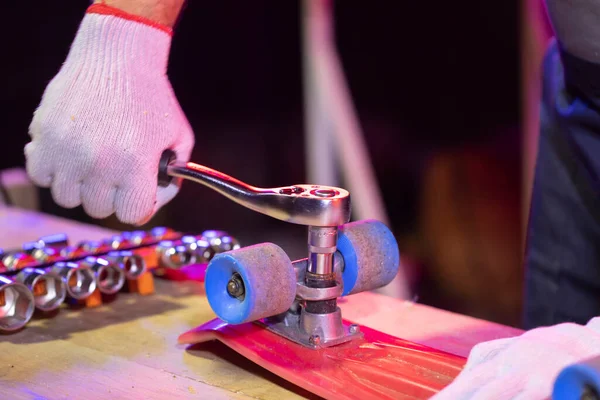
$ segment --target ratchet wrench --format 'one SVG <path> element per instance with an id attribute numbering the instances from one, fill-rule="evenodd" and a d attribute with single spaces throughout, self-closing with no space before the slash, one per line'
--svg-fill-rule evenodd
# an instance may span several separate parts
<path id="1" fill-rule="evenodd" d="M 175 153 L 171 150 L 166 150 L 162 155 L 159 167 L 159 185 L 166 186 L 175 178 L 187 179 L 201 184 L 217 192 L 242 206 L 282 221 L 301 225 L 317 227 L 335 227 L 349 222 L 351 215 L 351 204 L 350 193 L 345 189 L 321 185 L 301 184 L 272 188 L 265 188 L 255 187 L 211 168 L 190 162 L 184 163 L 175 161 Z"/>

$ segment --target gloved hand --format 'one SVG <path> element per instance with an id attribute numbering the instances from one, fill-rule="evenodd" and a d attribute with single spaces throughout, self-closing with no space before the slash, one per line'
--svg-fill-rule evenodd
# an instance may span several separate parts
<path id="1" fill-rule="evenodd" d="M 500 400 L 509 399 L 532 400 L 548 399 L 551 395 L 555 379 L 563 368 L 569 365 L 600 354 L 600 316 L 589 321 L 586 326 L 569 323 L 565 323 L 549 327 L 537 328 L 526 332 L 518 337 L 496 340 L 479 344 L 472 349 L 465 368 L 452 383 L 431 399 L 436 400 L 489 399 Z"/>
<path id="2" fill-rule="evenodd" d="M 142 224 L 148 221 L 158 209 L 171 200 L 179 190 L 180 180 L 166 188 L 158 187 L 157 175 L 161 153 L 168 148 L 175 150 L 178 161 L 188 161 L 194 142 L 193 132 L 176 98 L 166 73 L 171 40 L 171 29 L 102 5 L 93 5 L 88 10 L 81 24 L 66 60 L 59 72 L 48 85 L 30 126 L 31 141 L 25 148 L 27 171 L 33 182 L 42 187 L 50 187 L 55 203 L 66 208 L 82 206 L 89 215 L 96 218 L 104 218 L 114 213 L 121 222 L 132 224 Z"/>

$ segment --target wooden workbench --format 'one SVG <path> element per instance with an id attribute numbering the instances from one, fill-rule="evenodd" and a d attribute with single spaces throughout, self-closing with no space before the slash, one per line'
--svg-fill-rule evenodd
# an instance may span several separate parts
<path id="1" fill-rule="evenodd" d="M 15 334 L 0 336 L 0 398 L 13 399 L 165 399 L 169 398 L 244 399 L 288 399 L 310 397 L 309 393 L 304 392 L 238 356 L 219 342 L 188 348 L 177 345 L 177 337 L 182 333 L 214 317 L 199 283 L 156 280 L 155 295 L 120 294 L 114 302 L 95 309 L 61 309 L 55 316 L 33 319 L 25 329 Z M 466 357 L 474 344 L 492 339 L 519 335 L 519 330 L 371 293 L 362 293 L 340 301 L 345 318 L 390 334 Z M 102 239 L 115 232 L 28 211 L 0 208 L 0 247 L 13 248 L 46 234 L 66 233 L 73 242 Z"/>

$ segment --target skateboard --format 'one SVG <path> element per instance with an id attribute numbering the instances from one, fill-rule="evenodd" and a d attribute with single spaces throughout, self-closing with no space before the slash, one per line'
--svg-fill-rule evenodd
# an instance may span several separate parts
<path id="1" fill-rule="evenodd" d="M 164 186 L 173 178 L 188 179 L 206 186 L 245 207 L 283 221 L 308 227 L 307 258 L 292 262 L 283 249 L 273 243 L 263 243 L 228 251 L 215 255 L 208 264 L 205 277 L 205 288 L 207 299 L 217 318 L 181 335 L 178 343 L 189 345 L 218 340 L 243 356 L 286 380 L 323 398 L 340 399 L 373 399 L 428 398 L 449 384 L 458 374 L 466 362 L 465 358 L 404 340 L 345 320 L 337 303 L 339 298 L 385 286 L 396 276 L 400 262 L 398 245 L 391 231 L 381 222 L 374 220 L 351 222 L 350 193 L 342 188 L 306 184 L 272 188 L 257 188 L 202 165 L 175 162 L 172 154 L 164 152 L 159 177 Z"/>

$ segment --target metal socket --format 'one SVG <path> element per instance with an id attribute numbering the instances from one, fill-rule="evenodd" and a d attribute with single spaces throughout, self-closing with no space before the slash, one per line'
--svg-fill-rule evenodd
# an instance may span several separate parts
<path id="1" fill-rule="evenodd" d="M 113 251 L 115 252 L 110 252 L 105 256 L 101 257 L 118 266 L 123 270 L 123 271 L 127 279 L 136 279 L 146 272 L 147 268 L 143 257 L 135 254 L 131 251 Z"/>
<path id="2" fill-rule="evenodd" d="M 120 268 L 118 264 L 111 262 L 104 258 L 90 256 L 79 262 L 79 264 L 90 268 L 94 273 L 97 287 L 100 292 L 106 294 L 113 294 L 121 290 L 125 282 L 125 272 Z"/>
<path id="3" fill-rule="evenodd" d="M 14 280 L 4 276 L 0 276 L 0 331 L 7 332 L 12 332 L 20 329 L 26 325 L 31 319 L 35 310 L 34 294 L 23 284 Z"/>
<path id="4" fill-rule="evenodd" d="M 114 235 L 104 241 L 104 245 L 111 249 L 117 250 L 118 249 L 126 246 L 129 244 L 128 242 L 123 236 L 119 235 Z"/>
<path id="5" fill-rule="evenodd" d="M 239 242 L 234 237 L 230 236 L 227 232 L 223 231 L 215 230 L 210 230 L 202 232 L 202 239 L 208 242 L 213 249 L 215 253 L 220 253 L 238 249 L 241 247 Z"/>
<path id="6" fill-rule="evenodd" d="M 135 245 L 138 246 L 144 243 L 145 240 L 149 237 L 148 235 L 145 231 L 137 230 L 139 231 L 135 231 L 131 232 L 131 236 L 129 240 Z"/>
<path id="7" fill-rule="evenodd" d="M 51 247 L 42 247 L 40 248 L 32 249 L 31 252 L 31 256 L 36 260 L 42 262 L 46 262 L 51 261 L 51 260 L 56 258 L 59 254 L 57 250 Z"/>
<path id="8" fill-rule="evenodd" d="M 122 232 L 121 237 L 131 244 L 135 246 L 138 246 L 142 244 L 148 236 L 146 232 L 145 231 L 137 230 L 139 231 L 126 232 Z"/>
<path id="9" fill-rule="evenodd" d="M 211 246 L 209 242 L 202 237 L 198 238 L 194 236 L 184 236 L 181 240 L 182 244 L 185 246 L 186 250 L 189 254 L 189 260 L 188 264 L 197 263 L 206 263 L 210 261 L 215 254 L 215 249 Z"/>
<path id="10" fill-rule="evenodd" d="M 8 253 L 3 256 L 2 260 L 2 264 L 9 270 L 16 270 L 21 268 L 29 264 L 34 261 L 33 257 L 25 253 L 21 252 L 15 252 L 13 253 Z"/>
<path id="11" fill-rule="evenodd" d="M 202 233 L 202 237 L 206 240 L 212 245 L 219 245 L 220 243 L 220 238 L 228 235 L 227 232 L 218 230 L 208 230 L 203 232 Z"/>
<path id="12" fill-rule="evenodd" d="M 54 273 L 45 271 L 41 269 L 25 268 L 17 274 L 15 278 L 26 286 L 33 293 L 35 306 L 39 311 L 52 311 L 58 309 L 64 301 L 67 294 L 66 285 L 63 281 L 60 276 Z"/>
<path id="13" fill-rule="evenodd" d="M 38 239 L 38 243 L 43 247 L 50 247 L 55 249 L 59 249 L 69 245 L 68 235 L 64 234 L 55 234 L 43 236 Z"/>
<path id="14" fill-rule="evenodd" d="M 150 234 L 151 237 L 156 240 L 163 240 L 169 232 L 169 229 L 165 227 L 155 227 L 151 229 Z"/>
<path id="15" fill-rule="evenodd" d="M 236 250 L 242 247 L 241 246 L 238 240 L 233 237 L 229 235 L 228 235 L 221 237 L 221 241 L 220 250 L 224 252 L 235 250 Z"/>
<path id="16" fill-rule="evenodd" d="M 79 242 L 78 249 L 81 250 L 87 253 L 95 253 L 99 251 L 103 247 L 103 243 L 99 241 L 84 241 L 80 243 Z"/>
<path id="17" fill-rule="evenodd" d="M 79 252 L 77 247 L 73 246 L 67 246 L 65 247 L 60 249 L 59 252 L 60 257 L 68 258 L 75 257 L 78 253 Z"/>
<path id="18" fill-rule="evenodd" d="M 174 269 L 178 269 L 186 265 L 195 263 L 197 258 L 193 252 L 189 250 L 187 245 L 182 242 L 162 241 L 157 245 L 157 250 L 159 254 L 160 264 L 163 267 Z"/>
<path id="19" fill-rule="evenodd" d="M 60 276 L 65 284 L 67 293 L 68 296 L 76 300 L 82 300 L 87 298 L 95 291 L 97 286 L 95 278 L 94 271 L 89 267 L 80 263 L 70 262 L 57 262 L 50 268 L 50 272 Z"/>

